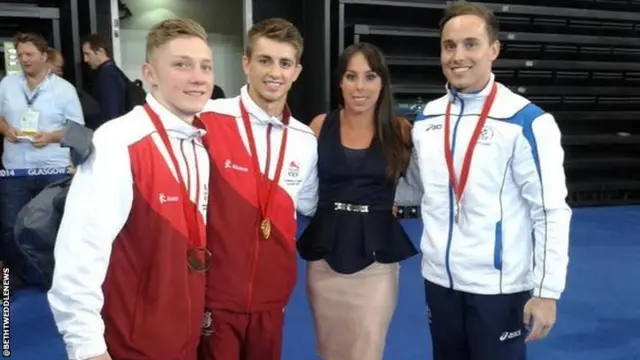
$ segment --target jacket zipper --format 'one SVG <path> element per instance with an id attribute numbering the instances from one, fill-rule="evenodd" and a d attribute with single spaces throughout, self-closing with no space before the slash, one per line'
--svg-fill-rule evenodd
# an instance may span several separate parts
<path id="1" fill-rule="evenodd" d="M 256 239 L 258 239 L 255 244 L 253 248 L 254 253 L 253 254 L 253 262 L 252 260 L 250 275 L 247 289 L 246 310 L 249 312 L 253 293 L 253 283 L 255 276 L 255 272 L 256 270 L 259 251 L 260 244 L 259 239 L 259 234 L 257 234 Z"/>
<path id="2" fill-rule="evenodd" d="M 259 253 L 260 245 L 260 239 L 261 235 L 258 227 L 256 227 L 256 235 L 253 250 L 253 258 L 247 290 L 246 308 L 249 312 L 253 293 L 253 286 Z M 271 143 L 270 139 L 272 126 L 267 126 L 266 136 L 267 150 L 265 156 L 265 161 L 264 174 L 268 182 L 271 154 Z M 257 194 L 257 202 L 260 215 L 262 215 L 262 206 L 260 196 L 261 188 L 257 187 L 260 184 L 256 184 Z M 258 219 L 259 223 L 262 219 L 261 217 Z M 253 154 L 253 156 L 257 156 L 257 154 Z M 268 211 L 268 208 L 263 211 Z"/>
<path id="3" fill-rule="evenodd" d="M 454 218 L 454 195 L 452 185 L 450 182 L 448 187 L 449 191 L 449 227 L 447 243 L 446 247 L 445 260 L 445 264 L 446 270 L 448 277 L 449 283 L 449 287 L 453 289 L 453 279 L 451 270 L 450 265 L 450 252 L 453 238 Z M 452 137 L 451 148 L 451 153 L 453 158 L 455 151 L 455 147 L 457 135 L 458 126 L 464 111 L 464 101 L 460 98 L 454 95 L 454 102 L 457 97 L 461 102 L 460 111 L 455 123 Z M 446 136 L 450 136 L 447 133 Z"/>

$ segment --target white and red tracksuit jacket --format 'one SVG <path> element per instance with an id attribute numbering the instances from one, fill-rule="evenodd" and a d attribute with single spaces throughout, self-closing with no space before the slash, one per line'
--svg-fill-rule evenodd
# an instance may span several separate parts
<path id="1" fill-rule="evenodd" d="M 202 113 L 207 134 L 205 140 L 211 161 L 211 172 L 209 192 L 209 207 L 207 215 L 207 232 L 208 246 L 212 253 L 212 268 L 208 271 L 206 306 L 207 310 L 223 310 L 245 313 L 264 311 L 285 307 L 296 283 L 297 276 L 295 235 L 297 227 L 296 212 L 311 216 L 316 211 L 318 184 L 316 169 L 317 157 L 317 139 L 310 128 L 292 117 L 289 121 L 287 143 L 281 176 L 270 200 L 268 214 L 273 224 L 273 237 L 264 241 L 259 232 L 260 214 L 257 195 L 257 190 L 250 149 L 240 110 L 240 98 L 249 114 L 259 159 L 260 172 L 264 172 L 267 152 L 267 125 L 272 123 L 268 179 L 273 180 L 279 153 L 284 127 L 280 120 L 267 114 L 252 101 L 245 86 L 238 97 L 211 101 Z"/>
<path id="2" fill-rule="evenodd" d="M 137 107 L 127 114 L 106 123 L 94 133 L 94 154 L 78 168 L 69 191 L 54 253 L 56 262 L 52 287 L 47 296 L 58 328 L 63 337 L 70 359 L 86 359 L 100 355 L 108 350 L 113 359 L 162 359 L 195 360 L 204 312 L 205 274 L 190 271 L 187 266 L 188 232 L 182 205 L 182 195 L 173 164 L 161 139 L 143 107 Z M 205 131 L 188 124 L 171 113 L 149 95 L 146 100 L 166 129 L 181 172 L 190 194 L 190 201 L 198 205 L 200 234 L 204 239 L 210 163 L 201 139 Z"/>

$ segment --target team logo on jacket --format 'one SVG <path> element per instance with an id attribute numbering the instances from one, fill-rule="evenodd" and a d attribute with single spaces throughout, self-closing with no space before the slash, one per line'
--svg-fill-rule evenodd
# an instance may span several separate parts
<path id="1" fill-rule="evenodd" d="M 480 134 L 479 138 L 479 142 L 483 142 L 488 143 L 493 137 L 493 130 L 492 128 L 488 126 L 484 126 Z"/>
<path id="2" fill-rule="evenodd" d="M 427 126 L 425 131 L 427 132 L 429 131 L 438 130 L 442 130 L 443 126 L 442 124 L 431 124 Z"/>
<path id="3" fill-rule="evenodd" d="M 239 165 L 234 163 L 229 159 L 227 159 L 226 161 L 225 159 L 224 168 L 226 169 L 230 169 L 239 171 L 243 172 L 247 172 L 249 171 L 248 167 Z"/>
<path id="4" fill-rule="evenodd" d="M 300 166 L 298 162 L 292 160 L 289 164 L 287 168 L 287 175 L 285 179 L 284 180 L 284 184 L 288 186 L 296 186 L 300 185 L 302 180 L 299 179 L 300 171 Z"/>
<path id="5" fill-rule="evenodd" d="M 288 168 L 288 173 L 289 177 L 298 177 L 300 169 L 298 163 L 294 162 L 296 161 L 291 161 Z"/>
<path id="6" fill-rule="evenodd" d="M 158 197 L 160 204 L 171 203 L 180 201 L 178 196 L 173 196 L 167 195 L 163 193 L 159 193 Z"/>

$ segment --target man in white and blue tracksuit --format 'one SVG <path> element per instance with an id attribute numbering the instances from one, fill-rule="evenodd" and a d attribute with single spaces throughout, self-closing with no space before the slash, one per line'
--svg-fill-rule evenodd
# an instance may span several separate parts
<path id="1" fill-rule="evenodd" d="M 435 360 L 517 360 L 526 358 L 525 343 L 543 338 L 548 334 L 556 319 L 556 303 L 564 289 L 568 260 L 568 248 L 571 211 L 565 200 L 567 195 L 560 132 L 552 115 L 495 81 L 490 66 L 499 54 L 498 25 L 495 16 L 481 5 L 457 2 L 448 8 L 441 24 L 441 54 L 443 71 L 448 81 L 446 95 L 427 104 L 411 130 L 416 152 L 406 178 L 407 184 L 421 190 L 421 212 L 424 228 L 421 240 L 422 266 Z M 472 159 L 468 158 L 467 151 L 471 147 Z"/>

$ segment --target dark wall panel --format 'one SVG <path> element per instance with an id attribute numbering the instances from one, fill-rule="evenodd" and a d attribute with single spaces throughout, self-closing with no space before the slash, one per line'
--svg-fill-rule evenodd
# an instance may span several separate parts
<path id="1" fill-rule="evenodd" d="M 640 163 L 636 154 L 640 153 L 640 72 L 640 29 L 638 25 L 640 6 L 639 1 L 593 0 L 507 0 L 497 3 L 491 0 L 478 0 L 494 12 L 501 25 L 500 41 L 502 46 L 499 59 L 493 64 L 493 71 L 498 81 L 535 103 L 554 116 L 562 133 L 564 160 L 570 203 L 574 206 L 640 204 Z M 441 72 L 438 23 L 447 3 L 439 1 L 370 1 L 336 0 L 343 16 L 338 18 L 337 29 L 344 29 L 341 40 L 347 46 L 353 42 L 366 41 L 378 45 L 385 53 L 390 70 L 393 91 L 400 104 L 399 110 L 410 116 L 420 104 L 443 95 L 445 80 Z"/>
<path id="2" fill-rule="evenodd" d="M 331 0 L 305 0 L 303 11 L 303 30 L 306 48 L 303 60 L 303 91 L 305 102 L 303 111 L 308 120 L 318 114 L 326 112 L 330 109 L 330 90 L 333 85 L 331 61 L 333 54 L 328 50 L 331 46 L 329 6 Z"/>
<path id="3" fill-rule="evenodd" d="M 59 9 L 53 6 L 42 7 L 36 4 L 22 3 L 12 3 L 0 2 L 0 38 L 3 41 L 11 41 L 16 34 L 20 32 L 32 32 L 41 34 L 47 41 L 52 46 L 60 47 L 61 42 L 60 25 L 60 19 L 61 15 Z M 4 71 L 4 61 L 2 61 L 2 67 Z M 3 70 L 0 74 L 4 74 Z"/>
<path id="4" fill-rule="evenodd" d="M 62 42 L 60 48 L 58 49 L 62 54 L 65 60 L 64 72 L 64 76 L 68 81 L 77 86 L 81 86 L 82 82 L 82 76 L 78 60 L 77 58 L 79 50 L 74 42 L 74 36 L 77 41 L 77 33 L 78 29 L 76 28 L 78 20 L 77 7 L 77 3 L 71 3 L 78 0 L 64 0 L 59 3 L 60 13 L 60 26 Z"/>

